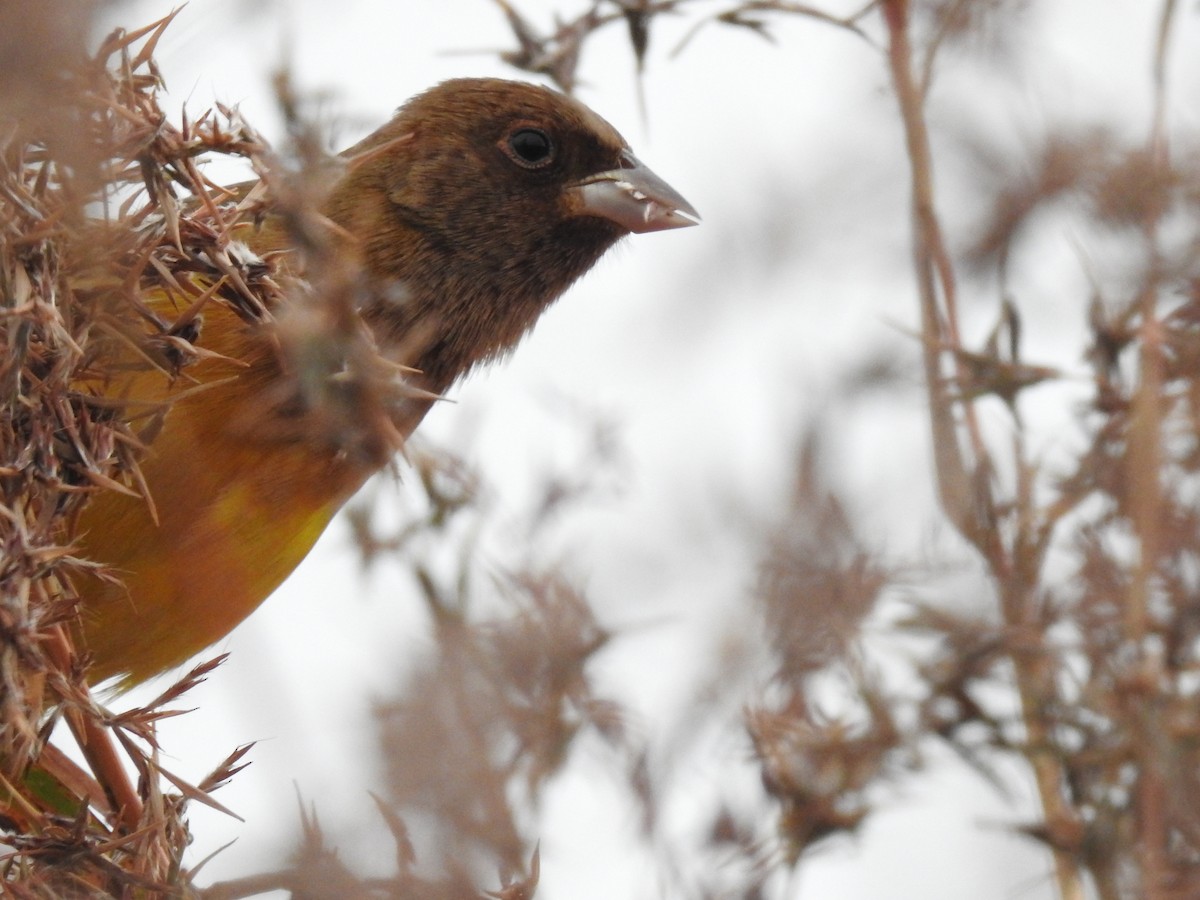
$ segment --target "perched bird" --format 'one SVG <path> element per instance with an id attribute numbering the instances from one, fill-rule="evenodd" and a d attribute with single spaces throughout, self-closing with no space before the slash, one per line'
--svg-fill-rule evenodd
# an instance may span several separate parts
<path id="1" fill-rule="evenodd" d="M 438 85 L 406 103 L 390 122 L 344 153 L 344 166 L 321 206 L 337 250 L 360 265 L 366 298 L 353 310 L 384 358 L 404 369 L 413 394 L 389 414 L 397 435 L 410 435 L 436 398 L 473 367 L 505 354 L 528 332 L 542 312 L 624 235 L 693 225 L 699 216 L 681 196 L 635 158 L 619 132 L 582 104 L 546 88 L 496 79 L 459 79 Z M 83 510 L 76 527 L 82 554 L 121 576 L 82 579 L 79 639 L 90 659 L 92 682 L 118 677 L 128 686 L 177 665 L 225 635 L 263 601 L 305 556 L 337 510 L 381 464 L 378 457 L 286 427 L 306 412 L 279 400 L 284 368 L 270 334 L 225 305 L 212 303 L 196 321 L 196 344 L 206 355 L 187 368 L 188 380 L 170 384 L 157 373 L 134 372 L 91 389 L 133 401 L 170 401 L 140 468 L 148 500 L 108 490 L 95 496 Z M 236 237 L 257 254 L 286 250 L 289 231 L 270 213 L 247 222 Z"/>

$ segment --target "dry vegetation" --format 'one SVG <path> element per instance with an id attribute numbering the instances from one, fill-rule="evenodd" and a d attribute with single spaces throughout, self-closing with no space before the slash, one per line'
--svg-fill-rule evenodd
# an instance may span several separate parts
<path id="1" fill-rule="evenodd" d="M 941 54 L 1002 28 L 1026 3 L 880 0 L 847 17 L 784 1 L 712 5 L 684 0 L 601 0 L 544 36 L 511 4 L 502 4 L 517 41 L 506 62 L 572 89 L 579 57 L 596 31 L 624 27 L 640 66 L 662 16 L 684 17 L 689 52 L 701 52 L 702 26 L 745 29 L 767 37 L 784 16 L 871 42 L 894 92 L 911 176 L 913 264 L 923 331 L 912 349 L 924 359 L 940 510 L 986 575 L 987 612 L 916 601 L 897 629 L 934 647 L 913 665 L 920 691 L 899 696 L 881 681 L 857 632 L 893 579 L 822 478 L 816 437 L 798 449 L 789 515 L 764 541 L 754 600 L 766 637 L 753 662 L 772 671 L 763 695 L 735 697 L 763 789 L 758 801 L 712 809 L 706 843 L 662 864 L 680 896 L 761 898 L 821 840 L 857 829 L 872 812 L 872 788 L 919 770 L 923 747 L 943 742 L 996 781 L 1015 759 L 1034 775 L 1044 815 L 1021 830 L 1048 850 L 1062 898 L 1184 898 L 1200 895 L 1200 705 L 1197 701 L 1200 517 L 1195 501 L 1200 457 L 1200 177 L 1195 146 L 1168 146 L 1165 70 L 1176 19 L 1195 12 L 1162 0 L 1159 48 L 1145 61 L 1158 88 L 1148 133 L 1135 142 L 1102 128 L 1085 136 L 1049 127 L 1032 158 L 967 199 L 988 219 L 973 246 L 952 249 L 943 232 L 927 112 Z M 137 458 L 159 412 L 98 405 L 73 388 L 113 341 L 132 343 L 164 370 L 183 371 L 192 353 L 187 312 L 174 322 L 150 321 L 137 301 L 140 290 L 170 288 L 183 272 L 241 286 L 224 298 L 257 317 L 275 301 L 270 273 L 231 271 L 221 224 L 231 202 L 198 174 L 198 157 L 232 153 L 268 173 L 272 159 L 252 130 L 224 110 L 172 126 L 156 105 L 153 48 L 160 25 L 86 49 L 88 24 L 80 15 L 0 6 L 0 296 L 5 304 L 0 431 L 0 749 L 7 802 L 5 888 L 18 897 L 186 892 L 184 803 L 202 801 L 237 768 L 237 753 L 200 786 L 183 785 L 156 764 L 153 722 L 185 690 L 187 679 L 152 706 L 112 717 L 90 697 L 64 627 L 74 613 L 70 574 L 89 563 L 70 555 L 70 517 L 91 491 L 137 489 Z M 440 652 L 377 712 L 388 775 L 378 805 L 398 849 L 394 878 L 359 881 L 325 844 L 315 816 L 307 816 L 297 864 L 208 889 L 209 897 L 233 897 L 282 886 L 298 897 L 475 897 L 500 868 L 502 900 L 532 896 L 537 885 L 536 814 L 540 794 L 584 731 L 600 737 L 623 764 L 630 796 L 641 806 L 645 843 L 666 848 L 658 813 L 667 798 L 617 705 L 595 694 L 586 664 L 610 640 L 566 575 L 530 564 L 489 585 L 469 578 L 476 521 L 487 514 L 476 474 L 437 453 L 412 459 L 428 502 L 398 532 L 381 535 L 366 512 L 354 520 L 365 554 L 395 554 L 409 566 L 432 615 Z M 1020 413 L 1028 388 L 1060 376 L 1021 357 L 1021 317 L 1003 288 L 1015 268 L 1038 263 L 1025 238 L 1039 212 L 1067 202 L 1092 230 L 1125 246 L 1123 269 L 1071 301 L 1089 314 L 1090 403 L 1071 414 L 1088 442 L 1067 470 L 1044 470 L 1030 449 Z M 46 741 L 58 719 L 95 747 L 111 731 L 139 782 L 132 801 L 114 759 L 89 759 L 91 774 L 73 769 Z M 960 306 L 977 292 L 999 310 L 992 338 L 971 347 L 959 333 Z M 854 696 L 846 715 L 831 718 L 814 699 L 815 686 L 833 672 Z M 1010 435 L 998 440 L 978 422 L 978 405 L 997 397 L 1010 409 Z M 449 577 L 424 562 L 421 552 L 438 540 L 460 546 L 460 570 Z M 52 803 L 28 785 L 38 765 L 83 802 Z M 441 855 L 416 862 L 408 829 L 416 823 Z M 507 616 L 480 622 L 478 594 L 501 594 Z M 302 237 L 304 167 L 289 196 Z M 338 281 L 314 293 L 346 308 Z M 1070 561 L 1048 576 L 1048 555 Z"/>
<path id="2" fill-rule="evenodd" d="M 84 51 L 89 22 L 76 8 L 9 4 L 0 13 L 0 142 L 0 293 L 4 300 L 2 527 L 2 645 L 0 649 L 0 730 L 6 839 L 14 851 L 3 861 L 6 891 L 18 896 L 118 895 L 177 882 L 187 834 L 181 815 L 185 796 L 203 799 L 237 767 L 235 756 L 202 785 L 186 786 L 157 765 L 154 723 L 191 682 L 191 675 L 150 706 L 112 716 L 94 700 L 84 680 L 85 662 L 71 646 L 68 625 L 76 610 L 71 577 L 93 564 L 72 555 L 70 524 L 91 491 L 138 491 L 138 456 L 164 410 L 107 402 L 88 395 L 79 385 L 104 376 L 103 365 L 126 346 L 169 377 L 185 368 L 193 354 L 189 314 L 167 323 L 147 313 L 138 291 L 157 285 L 169 291 L 187 271 L 221 276 L 221 240 L 212 211 L 183 215 L 175 184 L 199 199 L 208 196 L 194 159 L 207 152 L 254 156 L 262 145 L 241 123 L 216 114 L 177 129 L 167 124 L 155 101 L 157 79 L 151 56 L 164 22 L 130 35 L 113 34 L 92 54 Z M 83 747 L 91 773 L 76 766 L 47 740 L 61 719 Z M 140 786 L 135 792 L 120 757 L 135 771 Z"/>
<path id="3" fill-rule="evenodd" d="M 188 366 L 206 352 L 197 342 L 199 317 L 208 303 L 226 303 L 248 322 L 278 329 L 280 351 L 291 355 L 297 383 L 329 384 L 330 366 L 341 373 L 336 384 L 308 397 L 314 440 L 353 441 L 355 449 L 389 458 L 397 446 L 379 411 L 382 370 L 346 311 L 352 309 L 354 274 L 328 258 L 313 283 L 290 280 L 275 261 L 231 253 L 231 223 L 269 202 L 284 213 L 296 242 L 319 257 L 323 248 L 309 237 L 308 216 L 321 187 L 320 160 L 298 124 L 293 158 L 283 165 L 234 111 L 219 109 L 172 124 L 158 104 L 159 77 L 152 53 L 173 16 L 132 33 L 114 32 L 93 51 L 85 46 L 90 24 L 84 6 L 13 4 L 0 9 L 0 294 L 4 300 L 4 395 L 0 580 L 3 584 L 0 657 L 0 782 L 5 840 L 15 850 L 4 859 L 5 890 L 20 896 L 101 895 L 176 891 L 189 882 L 181 857 L 189 839 L 182 809 L 189 800 L 223 808 L 210 794 L 237 771 L 247 748 L 238 748 L 199 784 L 189 785 L 159 765 L 155 725 L 217 661 L 202 664 L 146 706 L 112 714 L 97 702 L 86 683 L 87 658 L 72 646 L 70 623 L 77 610 L 72 578 L 97 566 L 74 555 L 71 533 L 79 508 L 95 490 L 145 495 L 137 462 L 169 410 L 162 404 L 126 401 L 95 391 L 133 365 L 186 384 Z M 232 193 L 205 181 L 200 164 L 219 155 L 243 159 L 271 190 Z M 48 740 L 59 721 L 71 732 L 90 771 L 80 768 Z M 178 314 L 166 319 L 143 302 L 150 291 L 171 297 Z M 284 291 L 297 315 L 272 315 Z"/>

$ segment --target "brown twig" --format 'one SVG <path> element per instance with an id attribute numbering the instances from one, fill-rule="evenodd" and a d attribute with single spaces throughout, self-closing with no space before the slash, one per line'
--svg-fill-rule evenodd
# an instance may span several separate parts
<path id="1" fill-rule="evenodd" d="M 887 0 L 881 5 L 889 36 L 888 61 L 905 131 L 912 184 L 913 250 L 921 308 L 924 358 L 932 428 L 935 471 L 942 509 L 961 534 L 977 548 L 991 571 L 1005 619 L 1016 634 L 1036 634 L 1039 627 L 1032 601 L 1038 558 L 1015 558 L 1001 541 L 997 506 L 990 483 L 991 462 L 970 403 L 961 410 L 962 422 L 955 421 L 955 403 L 942 372 L 942 350 L 962 347 L 957 325 L 957 292 L 953 266 L 946 248 L 935 205 L 932 156 L 924 115 L 924 96 L 913 75 L 908 0 Z M 1080 831 L 1075 812 L 1067 801 L 1067 789 L 1050 730 L 1041 713 L 1052 692 L 1045 665 L 1038 657 L 1014 652 L 1013 659 L 1033 768 L 1049 829 L 1056 835 L 1054 857 L 1059 889 L 1064 900 L 1083 900 L 1083 881 L 1070 846 Z M 960 443 L 960 430 L 965 430 L 971 457 L 966 456 Z M 955 377 L 961 380 L 965 374 L 960 366 Z"/>
<path id="2" fill-rule="evenodd" d="M 1126 610 L 1127 637 L 1136 655 L 1131 688 L 1147 699 L 1137 718 L 1145 726 L 1145 738 L 1138 742 L 1139 773 L 1136 804 L 1141 833 L 1138 848 L 1142 889 L 1147 900 L 1167 900 L 1176 895 L 1172 887 L 1172 868 L 1168 858 L 1169 828 L 1168 803 L 1163 751 L 1154 735 L 1161 733 L 1156 696 L 1165 677 L 1163 655 L 1147 637 L 1152 597 L 1159 579 L 1163 560 L 1163 442 L 1165 366 L 1163 332 L 1158 313 L 1159 295 L 1165 277 L 1159 226 L 1166 211 L 1161 200 L 1151 200 L 1145 207 L 1142 231 L 1149 263 L 1137 304 L 1141 321 L 1139 379 L 1132 401 L 1128 457 L 1131 517 L 1139 548 Z M 1160 13 L 1153 64 L 1153 112 L 1146 153 L 1151 166 L 1165 172 L 1170 163 L 1165 120 L 1168 84 L 1166 74 L 1170 40 L 1178 7 L 1176 0 L 1164 0 Z"/>

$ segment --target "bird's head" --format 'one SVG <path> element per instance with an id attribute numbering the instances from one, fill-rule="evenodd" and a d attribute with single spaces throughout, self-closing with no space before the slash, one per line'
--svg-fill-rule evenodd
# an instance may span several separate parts
<path id="1" fill-rule="evenodd" d="M 387 284 L 386 301 L 369 318 L 399 342 L 418 330 L 431 335 L 419 355 L 405 361 L 425 371 L 431 388 L 439 391 L 471 365 L 506 351 L 528 330 L 539 314 L 623 235 L 695 225 L 698 215 L 687 201 L 634 157 L 625 141 L 611 125 L 578 101 L 543 87 L 496 79 L 461 79 L 444 82 L 407 102 L 390 122 L 346 152 L 347 171 L 329 198 L 329 216 L 359 244 L 367 273 Z"/>

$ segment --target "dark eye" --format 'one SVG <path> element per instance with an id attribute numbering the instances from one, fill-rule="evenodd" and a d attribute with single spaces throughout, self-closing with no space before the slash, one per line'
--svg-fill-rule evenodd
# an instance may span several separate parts
<path id="1" fill-rule="evenodd" d="M 539 168 L 550 163 L 554 156 L 554 146 L 549 136 L 543 130 L 532 128 L 521 128 L 510 135 L 507 141 L 508 153 L 514 161 L 527 168 Z"/>

